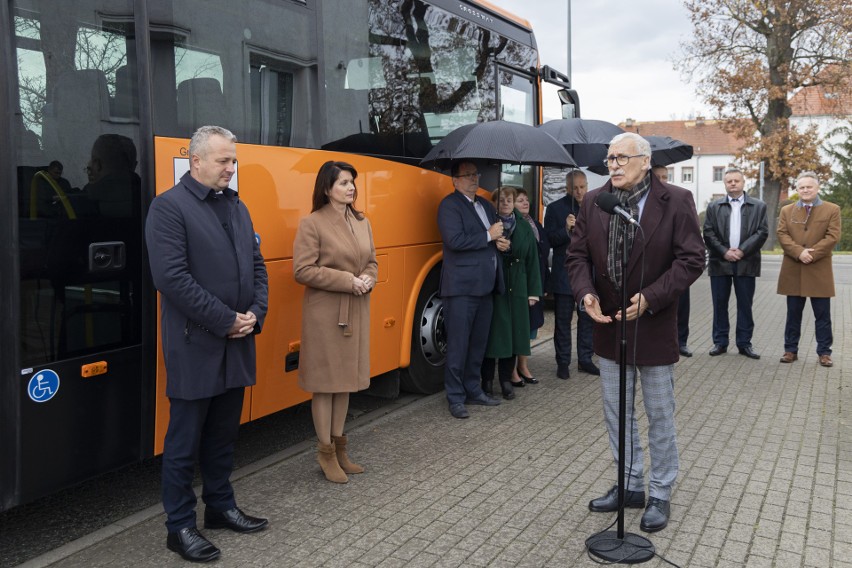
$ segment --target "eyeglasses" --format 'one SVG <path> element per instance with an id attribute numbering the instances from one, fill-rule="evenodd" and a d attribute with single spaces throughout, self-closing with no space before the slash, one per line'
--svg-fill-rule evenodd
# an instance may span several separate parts
<path id="1" fill-rule="evenodd" d="M 480 178 L 481 174 L 479 172 L 475 172 L 473 173 L 465 174 L 461 174 L 453 176 L 453 178 L 467 178 L 472 180 L 476 180 Z"/>
<path id="2" fill-rule="evenodd" d="M 603 160 L 603 164 L 608 167 L 615 161 L 619 166 L 624 166 L 628 164 L 631 158 L 644 157 L 643 153 L 638 155 L 626 155 L 608 156 Z"/>

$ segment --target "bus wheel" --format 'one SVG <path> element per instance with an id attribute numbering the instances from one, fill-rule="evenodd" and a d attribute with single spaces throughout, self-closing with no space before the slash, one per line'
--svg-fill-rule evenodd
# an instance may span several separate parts
<path id="1" fill-rule="evenodd" d="M 438 294 L 438 286 L 440 269 L 436 268 L 426 277 L 417 301 L 412 333 L 410 367 L 401 370 L 400 381 L 401 389 L 410 392 L 429 394 L 438 392 L 444 388 L 444 367 L 446 356 L 446 338 L 443 317 L 443 303 Z"/>

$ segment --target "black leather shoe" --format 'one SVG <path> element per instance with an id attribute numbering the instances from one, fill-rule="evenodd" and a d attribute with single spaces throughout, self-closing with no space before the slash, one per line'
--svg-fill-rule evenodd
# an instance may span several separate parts
<path id="1" fill-rule="evenodd" d="M 709 351 L 709 355 L 712 356 L 717 356 L 723 354 L 727 352 L 727 346 L 718 345 L 714 345 L 714 347 Z"/>
<path id="2" fill-rule="evenodd" d="M 503 399 L 508 400 L 513 400 L 516 396 L 511 381 L 501 382 L 501 387 L 502 395 Z"/>
<path id="3" fill-rule="evenodd" d="M 589 374 L 599 376 L 600 374 L 600 370 L 594 363 L 590 361 L 590 362 L 579 363 L 578 366 L 579 370 Z"/>
<path id="4" fill-rule="evenodd" d="M 500 400 L 484 393 L 478 397 L 466 399 L 465 404 L 485 406 L 497 406 L 501 404 Z"/>
<path id="5" fill-rule="evenodd" d="M 752 359 L 759 360 L 761 356 L 756 352 L 755 352 L 751 346 L 746 346 L 748 347 L 739 348 L 739 352 L 740 354 Z"/>
<path id="6" fill-rule="evenodd" d="M 529 377 L 524 375 L 519 372 L 518 374 L 526 384 L 537 384 L 541 381 L 530 376 Z"/>
<path id="7" fill-rule="evenodd" d="M 466 419 L 470 416 L 468 411 L 463 404 L 459 403 L 449 405 L 449 411 L 451 415 L 455 418 L 460 419 Z"/>
<path id="8" fill-rule="evenodd" d="M 267 519 L 250 516 L 243 513 L 240 509 L 236 507 L 232 509 L 224 512 L 218 512 L 208 508 L 205 509 L 204 520 L 204 525 L 206 529 L 220 529 L 225 528 L 240 533 L 250 533 L 260 531 L 268 526 L 268 521 Z"/>
<path id="9" fill-rule="evenodd" d="M 618 486 L 616 485 L 602 497 L 589 501 L 589 510 L 593 512 L 614 512 L 618 510 Z M 635 491 L 625 490 L 625 508 L 642 508 L 645 504 L 645 491 Z"/>
<path id="10" fill-rule="evenodd" d="M 641 530 L 650 533 L 660 531 L 666 527 L 670 516 L 670 502 L 656 498 L 651 497 L 648 502 L 646 509 L 641 518 L 640 527 Z"/>
<path id="11" fill-rule="evenodd" d="M 511 381 L 511 385 L 515 388 L 524 388 L 526 385 L 525 381 L 522 379 L 518 382 Z"/>
<path id="12" fill-rule="evenodd" d="M 683 345 L 679 347 L 679 354 L 685 357 L 692 357 L 693 355 L 692 351 L 685 345 Z"/>
<path id="13" fill-rule="evenodd" d="M 220 556 L 220 550 L 209 541 L 194 527 L 189 527 L 176 532 L 169 532 L 167 538 L 167 548 L 172 551 L 177 553 L 186 560 L 193 562 L 206 562 L 214 560 Z"/>
<path id="14" fill-rule="evenodd" d="M 570 377 L 570 373 L 569 369 L 567 365 L 558 365 L 557 370 L 556 376 L 560 379 L 564 380 L 568 380 Z"/>

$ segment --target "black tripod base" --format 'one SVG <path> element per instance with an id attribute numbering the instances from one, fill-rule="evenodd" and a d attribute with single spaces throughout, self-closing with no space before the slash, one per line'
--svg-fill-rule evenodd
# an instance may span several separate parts
<path id="1" fill-rule="evenodd" d="M 655 556 L 655 549 L 652 543 L 647 538 L 631 533 L 624 533 L 623 538 L 618 538 L 617 531 L 608 531 L 596 534 L 588 538 L 585 543 L 589 553 L 609 563 L 634 564 L 647 562 Z"/>

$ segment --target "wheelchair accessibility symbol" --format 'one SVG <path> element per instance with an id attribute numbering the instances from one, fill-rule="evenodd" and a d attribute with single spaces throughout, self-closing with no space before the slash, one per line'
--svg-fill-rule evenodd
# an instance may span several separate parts
<path id="1" fill-rule="evenodd" d="M 28 384 L 28 395 L 34 402 L 41 403 L 46 402 L 55 396 L 59 389 L 60 381 L 58 374 L 51 369 L 46 369 L 39 372 L 31 378 Z"/>

